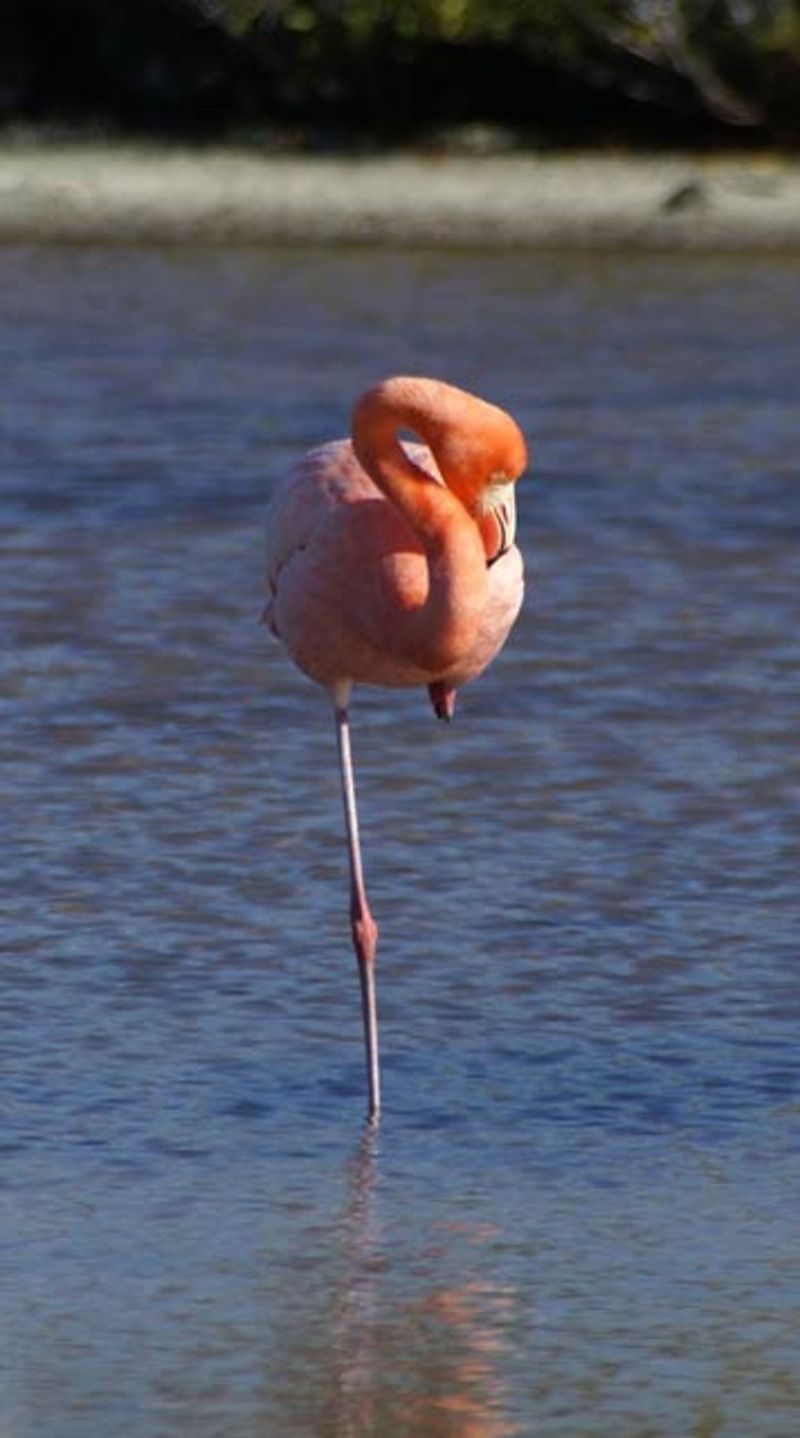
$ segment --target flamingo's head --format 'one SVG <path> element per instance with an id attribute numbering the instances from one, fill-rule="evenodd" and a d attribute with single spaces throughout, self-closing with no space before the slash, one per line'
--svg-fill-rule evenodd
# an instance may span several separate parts
<path id="1" fill-rule="evenodd" d="M 516 528 L 515 484 L 527 467 L 528 455 L 526 442 L 516 422 L 502 410 L 481 400 L 474 399 L 470 416 L 459 427 L 450 426 L 433 447 L 443 476 L 448 486 L 461 500 L 478 525 L 489 562 L 499 557 L 514 543 Z"/>

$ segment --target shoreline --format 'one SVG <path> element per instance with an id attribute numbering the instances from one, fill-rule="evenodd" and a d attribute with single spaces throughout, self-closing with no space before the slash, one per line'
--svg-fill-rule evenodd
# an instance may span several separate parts
<path id="1" fill-rule="evenodd" d="M 521 152 L 475 157 L 446 153 L 406 153 L 364 157 L 280 154 L 221 148 L 198 150 L 125 145 L 67 143 L 0 146 L 0 244 L 125 244 L 239 246 L 278 243 L 423 246 L 449 248 L 753 252 L 800 251 L 800 158 L 776 155 L 627 155 Z"/>

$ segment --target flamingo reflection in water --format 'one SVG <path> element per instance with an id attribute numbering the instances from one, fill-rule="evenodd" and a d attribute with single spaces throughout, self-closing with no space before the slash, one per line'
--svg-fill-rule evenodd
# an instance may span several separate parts
<path id="1" fill-rule="evenodd" d="M 349 1176 L 350 1186 L 339 1228 L 341 1247 L 340 1285 L 333 1298 L 329 1349 L 337 1357 L 331 1377 L 330 1417 L 335 1438 L 367 1438 L 384 1432 L 402 1438 L 511 1438 L 521 1430 L 510 1418 L 503 1368 L 510 1356 L 510 1333 L 516 1306 L 515 1291 L 485 1275 L 487 1248 L 501 1236 L 491 1226 L 468 1223 L 443 1225 L 420 1254 L 416 1239 L 405 1226 L 397 1247 L 401 1250 L 411 1237 L 413 1251 L 400 1260 L 390 1258 L 387 1234 L 381 1231 L 377 1192 L 378 1155 L 375 1133 L 367 1130 L 354 1158 Z M 422 1296 L 407 1296 L 407 1274 L 413 1275 L 415 1290 L 423 1286 Z M 468 1272 L 450 1280 L 456 1259 Z"/>

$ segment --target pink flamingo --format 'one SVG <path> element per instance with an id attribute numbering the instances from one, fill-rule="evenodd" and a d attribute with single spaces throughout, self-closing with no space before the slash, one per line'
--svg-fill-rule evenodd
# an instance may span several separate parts
<path id="1" fill-rule="evenodd" d="M 370 1121 L 376 1121 L 380 1111 L 378 1032 L 374 971 L 378 931 L 367 901 L 360 847 L 348 715 L 349 696 L 354 683 L 399 687 L 426 685 L 437 717 L 452 718 L 456 689 L 479 674 L 501 648 L 519 612 L 523 593 L 522 559 L 515 545 L 514 483 L 527 465 L 525 442 L 516 423 L 503 410 L 444 382 L 418 377 L 394 377 L 363 393 L 353 410 L 352 439 L 334 441 L 308 452 L 274 493 L 269 506 L 267 569 L 269 596 L 263 619 L 301 670 L 329 690 L 334 708 L 349 857 L 351 930 L 360 979 L 366 1049 Z M 407 443 L 398 437 L 401 429 L 417 435 L 424 444 Z"/>

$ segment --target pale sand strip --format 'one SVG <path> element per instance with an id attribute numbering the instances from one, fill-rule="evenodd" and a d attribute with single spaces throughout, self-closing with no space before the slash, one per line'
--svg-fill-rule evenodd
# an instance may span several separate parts
<path id="1" fill-rule="evenodd" d="M 0 242 L 248 244 L 269 241 L 504 246 L 574 249 L 800 250 L 800 161 L 765 156 L 741 158 L 565 156 L 522 154 L 492 158 L 407 155 L 359 159 L 310 156 L 261 156 L 246 150 L 183 151 L 94 146 L 11 146 L 0 152 Z"/>

